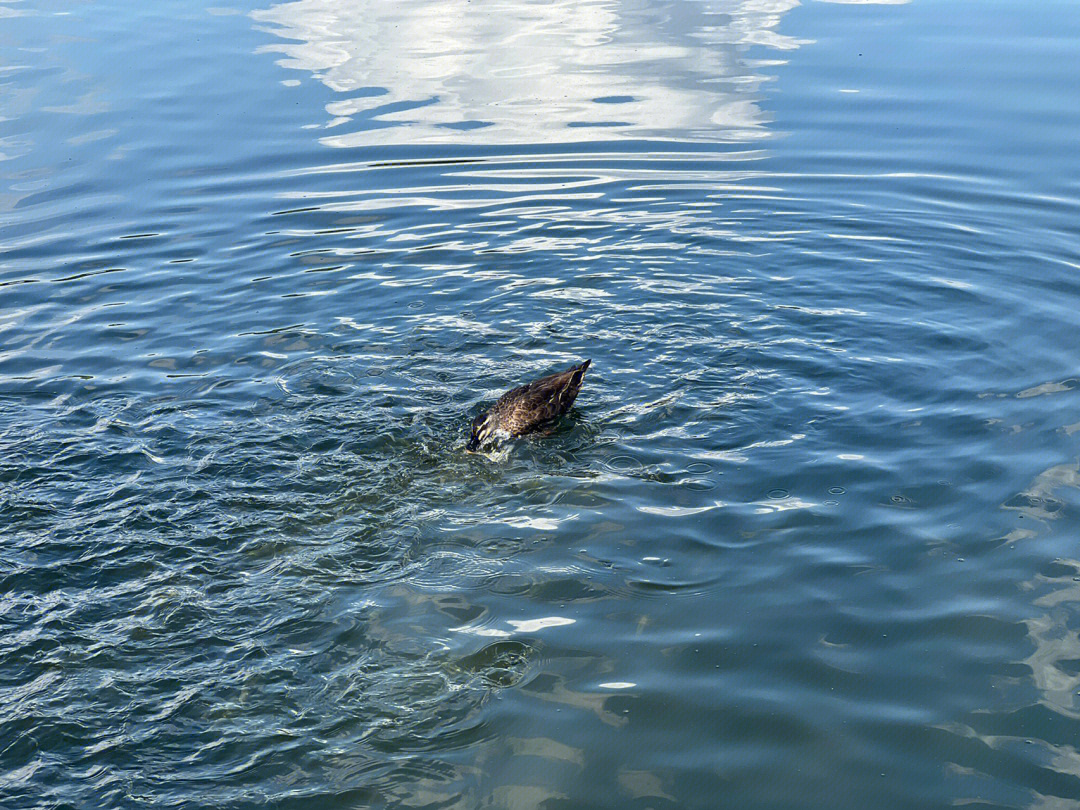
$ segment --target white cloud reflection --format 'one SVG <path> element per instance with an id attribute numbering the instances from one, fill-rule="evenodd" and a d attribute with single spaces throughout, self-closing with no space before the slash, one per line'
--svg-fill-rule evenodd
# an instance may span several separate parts
<path id="1" fill-rule="evenodd" d="M 837 4 L 894 5 L 903 5 L 908 4 L 911 0 L 818 0 L 818 2 L 823 2 Z"/>
<path id="2" fill-rule="evenodd" d="M 748 140 L 764 137 L 767 118 L 756 103 L 767 63 L 746 58 L 751 44 L 787 51 L 804 43 L 776 31 L 783 15 L 799 0 L 669 0 L 663 3 L 626 0 L 506 0 L 496 3 L 466 0 L 296 0 L 251 13 L 257 24 L 285 40 L 263 49 L 282 52 L 281 66 L 309 73 L 341 96 L 327 105 L 329 135 L 322 142 L 331 146 L 411 143 L 518 143 L 573 142 L 629 138 L 696 140 Z"/>

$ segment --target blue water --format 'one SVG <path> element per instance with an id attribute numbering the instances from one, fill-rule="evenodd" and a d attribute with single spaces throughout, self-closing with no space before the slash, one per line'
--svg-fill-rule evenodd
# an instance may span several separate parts
<path id="1" fill-rule="evenodd" d="M 1080 88 L 1080 15 L 1072 2 L 797 3 L 793 0 L 588 0 L 549 2 L 307 0 L 214 7 L 162 0 L 147 3 L 0 1 L 0 808 L 675 808 L 804 809 L 1065 808 L 1080 805 Z M 594 361 L 574 410 L 553 433 L 477 457 L 463 452 L 468 422 L 506 388 L 589 357 Z"/>

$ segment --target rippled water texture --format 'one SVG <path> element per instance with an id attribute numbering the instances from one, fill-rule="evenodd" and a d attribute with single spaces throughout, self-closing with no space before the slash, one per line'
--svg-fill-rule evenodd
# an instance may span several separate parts
<path id="1" fill-rule="evenodd" d="M 1080 801 L 1080 372 L 1078 361 L 1080 223 L 1080 19 L 1072 2 L 837 3 L 748 0 L 505 2 L 322 0 L 207 8 L 195 3 L 2 1 L 0 29 L 0 808 L 702 808 L 777 809 L 1071 808 Z M 575 409 L 552 434 L 479 457 L 462 452 L 468 420 L 505 388 L 589 357 L 594 361 Z"/>

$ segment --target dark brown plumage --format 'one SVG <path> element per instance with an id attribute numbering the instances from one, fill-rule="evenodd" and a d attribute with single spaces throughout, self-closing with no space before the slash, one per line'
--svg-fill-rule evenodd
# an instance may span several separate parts
<path id="1" fill-rule="evenodd" d="M 579 365 L 562 372 L 546 376 L 511 390 L 502 395 L 488 411 L 476 417 L 473 422 L 467 450 L 475 451 L 497 432 L 513 437 L 524 435 L 541 428 L 569 410 L 576 398 L 581 387 L 584 374 L 591 364 L 591 360 L 587 360 Z"/>

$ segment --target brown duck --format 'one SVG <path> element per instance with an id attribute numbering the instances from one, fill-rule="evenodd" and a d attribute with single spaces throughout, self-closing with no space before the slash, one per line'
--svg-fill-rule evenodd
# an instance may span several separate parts
<path id="1" fill-rule="evenodd" d="M 496 434 L 514 437 L 521 436 L 543 427 L 570 409 L 581 387 L 585 371 L 589 368 L 591 360 L 587 360 L 579 365 L 562 372 L 546 376 L 511 390 L 502 395 L 490 409 L 474 419 L 466 449 L 473 453 Z"/>

